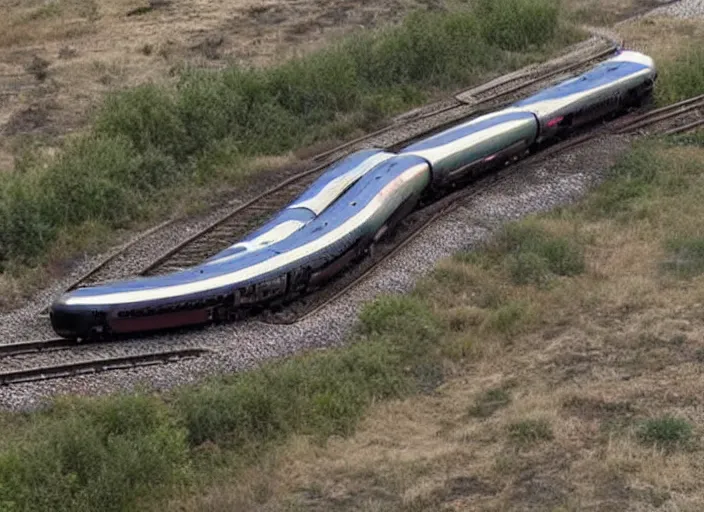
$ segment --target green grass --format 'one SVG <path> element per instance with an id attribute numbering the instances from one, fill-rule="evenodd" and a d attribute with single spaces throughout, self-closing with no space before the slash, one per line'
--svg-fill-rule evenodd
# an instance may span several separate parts
<path id="1" fill-rule="evenodd" d="M 102 224 L 109 230 L 128 227 L 188 201 L 189 188 L 219 187 L 224 183 L 236 183 L 248 161 L 257 156 L 281 154 L 318 141 L 345 137 L 357 130 L 374 128 L 383 118 L 424 101 L 428 95 L 476 82 L 487 75 L 503 72 L 541 58 L 549 44 L 556 46 L 574 39 L 575 33 L 560 26 L 556 0 L 510 0 L 497 3 L 481 2 L 476 8 L 449 12 L 419 12 L 411 15 L 399 26 L 360 33 L 313 54 L 264 69 L 233 67 L 222 71 L 186 70 L 173 88 L 147 84 L 110 96 L 97 111 L 91 132 L 66 145 L 56 158 L 45 160 L 27 159 L 0 186 L 0 270 L 40 263 L 57 239 L 82 223 Z M 75 240 L 77 250 L 83 241 Z"/>
<path id="2" fill-rule="evenodd" d="M 552 440 L 554 437 L 551 426 L 547 420 L 543 419 L 528 419 L 515 422 L 508 425 L 508 434 L 510 439 L 518 445 L 526 445 Z"/>
<path id="3" fill-rule="evenodd" d="M 558 27 L 559 3 L 552 0 L 538 0 L 531 2 L 527 2 L 520 0 L 478 0 L 476 4 L 478 12 L 482 20 L 481 31 L 483 38 L 490 43 L 506 50 L 519 50 L 531 45 L 544 44 L 555 36 Z"/>
<path id="4" fill-rule="evenodd" d="M 577 236 L 571 237 L 558 236 L 548 232 L 534 221 L 529 220 L 521 222 L 508 224 L 484 252 L 466 256 L 467 260 L 490 266 L 500 266 L 506 268 L 514 284 L 528 284 L 545 285 L 555 277 L 579 275 L 585 271 L 584 248 Z"/>
<path id="5" fill-rule="evenodd" d="M 109 510 L 124 510 L 135 503 L 135 497 L 148 495 L 163 496 L 162 491 L 184 479 L 189 464 L 185 432 L 169 409 L 161 400 L 144 396 L 126 396 L 84 401 L 59 401 L 49 412 L 38 413 L 31 425 L 24 425 L 25 429 L 10 446 L 5 446 L 0 453 L 0 511 L 36 510 L 70 511 Z"/>
<path id="6" fill-rule="evenodd" d="M 669 255 L 669 259 L 663 263 L 663 268 L 667 271 L 679 277 L 687 278 L 701 275 L 704 271 L 704 238 L 700 237 L 682 237 L 672 239 L 667 241 L 666 245 Z"/>
<path id="7" fill-rule="evenodd" d="M 689 422 L 681 418 L 677 418 L 670 416 L 665 416 L 658 418 L 654 418 L 644 421 L 640 426 L 637 432 L 638 438 L 642 443 L 670 449 L 676 447 L 682 447 L 687 445 L 692 441 L 693 435 L 693 427 Z"/>
<path id="8" fill-rule="evenodd" d="M 676 59 L 658 63 L 658 78 L 655 95 L 657 103 L 662 106 L 687 99 L 691 97 L 701 95 L 704 90 L 704 48 L 699 44 L 692 44 Z"/>
<path id="9" fill-rule="evenodd" d="M 365 308 L 357 334 L 358 342 L 347 348 L 306 355 L 197 386 L 186 387 L 160 397 L 146 392 L 95 399 L 62 399 L 46 411 L 30 415 L 4 415 L 0 421 L 4 437 L 0 444 L 0 511 L 103 511 L 142 510 L 178 489 L 205 482 L 220 469 L 254 462 L 266 449 L 294 434 L 308 435 L 323 441 L 330 435 L 350 435 L 362 414 L 372 402 L 426 389 L 431 382 L 437 383 L 438 357 L 435 348 L 440 332 L 426 305 L 416 300 L 389 296 Z"/>

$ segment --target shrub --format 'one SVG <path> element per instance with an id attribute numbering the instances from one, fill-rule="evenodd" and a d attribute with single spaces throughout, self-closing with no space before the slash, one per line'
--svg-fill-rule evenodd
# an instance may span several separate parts
<path id="1" fill-rule="evenodd" d="M 172 159 L 151 148 L 141 153 L 135 150 L 130 141 L 123 137 L 94 136 L 82 138 L 68 145 L 65 150 L 49 168 L 41 172 L 30 170 L 21 175 L 13 175 L 0 192 L 0 268 L 3 261 L 22 258 L 26 260 L 39 256 L 48 243 L 54 240 L 59 230 L 74 228 L 82 223 L 97 221 L 111 227 L 124 227 L 132 221 L 143 217 L 151 208 L 149 200 L 155 192 L 178 178 L 176 165 Z"/>
<path id="2" fill-rule="evenodd" d="M 151 148 L 155 148 L 174 157 L 185 157 L 190 146 L 187 140 L 189 130 L 180 117 L 177 104 L 169 90 L 153 84 L 149 84 L 108 96 L 97 115 L 95 122 L 95 131 L 104 137 L 128 139 L 137 151 L 144 152 Z"/>
<path id="3" fill-rule="evenodd" d="M 345 350 L 296 358 L 286 362 L 267 366 L 257 371 L 238 375 L 226 382 L 185 390 L 177 396 L 177 408 L 184 419 L 191 445 L 197 445 L 207 441 L 214 441 L 237 447 L 272 441 L 294 431 L 325 437 L 332 434 L 346 434 L 352 431 L 363 410 L 373 399 L 399 395 L 409 388 L 398 357 L 387 344 L 370 342 L 355 345 Z"/>
<path id="4" fill-rule="evenodd" d="M 667 416 L 650 419 L 643 422 L 637 432 L 637 436 L 642 443 L 668 448 L 685 445 L 691 441 L 692 437 L 692 425 L 684 419 Z"/>
<path id="5" fill-rule="evenodd" d="M 551 40 L 554 36 L 558 26 L 559 2 L 555 0 L 477 0 L 477 10 L 482 36 L 489 43 L 507 50 L 514 50 L 524 49 L 532 45 L 541 45 Z"/>
<path id="6" fill-rule="evenodd" d="M 182 478 L 187 462 L 185 434 L 162 402 L 145 396 L 123 396 L 101 399 L 60 401 L 49 413 L 37 418 L 37 422 L 25 438 L 0 455 L 0 510 L 55 511 L 123 510 L 133 506 L 139 498 L 156 496 L 161 488 L 166 488 Z"/>

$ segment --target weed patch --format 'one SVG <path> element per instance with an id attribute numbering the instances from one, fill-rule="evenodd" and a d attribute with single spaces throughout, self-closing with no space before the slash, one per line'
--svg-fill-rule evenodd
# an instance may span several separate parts
<path id="1" fill-rule="evenodd" d="M 700 95 L 704 89 L 704 48 L 699 44 L 692 44 L 675 59 L 665 61 L 658 65 L 659 77 L 655 95 L 657 103 L 662 106 L 684 100 L 691 97 Z"/>
<path id="2" fill-rule="evenodd" d="M 559 10 L 559 3 L 554 0 L 541 0 L 530 2 L 526 2 L 519 0 L 478 0 L 477 6 L 482 22 L 482 35 L 486 41 L 507 50 L 518 50 L 533 45 L 543 44 L 548 41 L 554 36 L 557 29 Z"/>
<path id="3" fill-rule="evenodd" d="M 584 250 L 579 242 L 573 239 L 552 235 L 536 224 L 529 221 L 509 224 L 505 227 L 494 243 L 487 248 L 488 255 L 494 262 L 503 263 L 507 268 L 514 284 L 545 284 L 556 276 L 572 276 L 580 274 L 585 270 Z"/>
<path id="4" fill-rule="evenodd" d="M 513 336 L 521 332 L 532 316 L 530 304 L 525 301 L 510 301 L 491 312 L 484 325 L 486 329 L 494 331 L 506 336 Z"/>
<path id="5" fill-rule="evenodd" d="M 486 6 L 449 12 L 423 12 L 412 14 L 398 26 L 361 33 L 318 52 L 265 69 L 234 67 L 218 71 L 186 69 L 174 87 L 146 85 L 111 95 L 97 111 L 91 133 L 66 147 L 58 158 L 33 163 L 29 172 L 15 173 L 7 184 L 0 185 L 0 211 L 3 223 L 0 241 L 0 264 L 36 264 L 63 230 L 82 222 L 99 222 L 111 227 L 127 227 L 159 210 L 146 205 L 159 202 L 162 211 L 173 207 L 186 192 L 185 183 L 215 186 L 239 174 L 220 169 L 239 167 L 243 161 L 259 156 L 280 154 L 332 137 L 343 137 L 357 129 L 370 129 L 389 115 L 424 101 L 431 93 L 473 83 L 488 73 L 505 71 L 537 58 L 542 48 L 560 33 L 555 3 L 547 0 L 512 0 L 498 10 Z M 481 29 L 487 25 L 512 26 L 517 18 L 523 22 L 510 41 L 496 41 Z"/>
<path id="6" fill-rule="evenodd" d="M 662 171 L 666 163 L 647 143 L 639 143 L 630 151 L 625 154 L 609 171 L 609 178 L 588 201 L 587 209 L 593 217 L 616 217 L 625 220 L 638 216 L 644 205 L 654 192 Z"/>
<path id="7" fill-rule="evenodd" d="M 666 245 L 670 258 L 662 263 L 663 269 L 679 277 L 687 278 L 699 275 L 704 272 L 704 238 L 697 237 L 695 238 L 681 238 L 669 240 Z"/>
<path id="8" fill-rule="evenodd" d="M 643 422 L 640 426 L 637 432 L 638 439 L 643 443 L 669 449 L 677 447 L 682 447 L 687 445 L 692 441 L 693 431 L 692 425 L 687 421 L 681 418 L 677 418 L 670 416 L 662 416 L 664 417 L 650 419 Z"/>
<path id="9" fill-rule="evenodd" d="M 508 433 L 511 440 L 520 445 L 527 445 L 545 441 L 551 441 L 554 437 L 551 426 L 545 419 L 530 419 L 515 422 L 508 425 Z"/>
<path id="10" fill-rule="evenodd" d="M 497 410 L 506 406 L 511 402 L 511 395 L 505 388 L 494 388 L 488 390 L 480 395 L 472 406 L 470 407 L 469 414 L 474 417 L 485 418 L 494 414 Z"/>
<path id="11" fill-rule="evenodd" d="M 185 430 L 181 428 L 166 406 L 158 400 L 142 396 L 126 396 L 89 400 L 70 400 L 58 402 L 50 412 L 41 414 L 27 430 L 27 435 L 0 453 L 0 510 L 53 511 L 96 510 L 117 511 L 133 507 L 136 500 L 149 494 L 157 498 L 161 491 L 177 483 L 185 476 L 188 464 Z"/>

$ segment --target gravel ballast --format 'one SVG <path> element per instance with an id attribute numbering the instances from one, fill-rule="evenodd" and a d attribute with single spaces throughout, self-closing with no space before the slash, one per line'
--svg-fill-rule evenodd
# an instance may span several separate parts
<path id="1" fill-rule="evenodd" d="M 627 139 L 613 137 L 596 141 L 541 162 L 517 165 L 504 171 L 505 177 L 494 184 L 476 183 L 483 191 L 462 202 L 459 208 L 430 226 L 397 256 L 383 263 L 365 280 L 343 297 L 327 306 L 316 314 L 294 325 L 273 325 L 254 320 L 117 343 L 108 349 L 88 346 L 58 354 L 29 355 L 0 361 L 0 372 L 29 364 L 33 366 L 69 361 L 198 346 L 213 349 L 212 354 L 181 362 L 39 382 L 12 385 L 0 388 L 0 407 L 16 410 L 36 407 L 47 397 L 62 393 L 96 394 L 131 390 L 138 386 L 146 386 L 161 390 L 197 381 L 208 375 L 249 369 L 268 359 L 284 357 L 305 350 L 337 346 L 344 343 L 362 305 L 383 293 L 404 292 L 413 286 L 418 277 L 431 270 L 439 260 L 459 250 L 476 248 L 505 222 L 571 202 L 582 196 L 603 178 L 603 172 L 627 146 Z"/>
<path id="2" fill-rule="evenodd" d="M 680 1 L 654 9 L 648 13 L 648 16 L 665 16 L 683 19 L 695 19 L 704 17 L 704 0 L 680 0 Z"/>
<path id="3" fill-rule="evenodd" d="M 190 347 L 205 347 L 213 350 L 212 354 L 178 363 L 107 372 L 99 374 L 0 387 L 0 407 L 15 410 L 37 407 L 45 399 L 57 394 L 102 394 L 120 390 L 126 391 L 145 384 L 159 390 L 195 382 L 209 375 L 247 369 L 269 359 L 283 357 L 306 350 L 337 346 L 344 343 L 362 305 L 383 293 L 402 292 L 411 289 L 418 277 L 431 270 L 439 260 L 461 249 L 473 249 L 486 240 L 505 222 L 572 202 L 583 196 L 589 189 L 603 180 L 604 172 L 628 145 L 628 138 L 611 137 L 595 141 L 544 161 L 530 165 L 520 164 L 504 171 L 507 178 L 467 200 L 457 209 L 433 224 L 396 256 L 380 265 L 368 278 L 344 296 L 312 316 L 294 325 L 272 325 L 255 320 L 117 343 L 108 349 L 89 346 L 66 352 L 24 356 L 0 361 L 0 371 L 101 357 L 117 356 Z M 55 337 L 47 319 L 39 319 L 36 315 L 74 279 L 91 268 L 106 255 L 99 255 L 76 264 L 71 274 L 47 287 L 22 308 L 0 315 L 0 344 Z M 207 215 L 182 221 L 136 244 L 129 261 L 116 261 L 116 276 L 133 271 L 205 226 L 237 205 L 235 201 Z M 654 10 L 649 15 L 697 18 L 704 17 L 704 0 L 683 0 Z"/>

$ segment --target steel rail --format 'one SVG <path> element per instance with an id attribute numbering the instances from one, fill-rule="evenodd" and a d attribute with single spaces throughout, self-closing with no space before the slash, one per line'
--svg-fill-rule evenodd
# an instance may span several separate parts
<path id="1" fill-rule="evenodd" d="M 330 304 L 346 294 L 353 288 L 366 280 L 377 267 L 397 254 L 437 220 L 445 216 L 459 207 L 462 201 L 496 186 L 507 176 L 498 175 L 489 183 L 480 183 L 480 189 L 468 188 L 451 193 L 437 202 L 442 204 L 439 210 L 413 228 L 412 232 L 406 235 L 400 243 L 377 260 L 372 262 L 364 272 L 322 301 L 300 315 L 286 318 L 269 323 L 285 324 L 290 325 L 304 320 L 318 313 Z M 584 134 L 549 147 L 518 162 L 522 165 L 528 165 L 545 160 L 558 153 L 580 146 L 601 136 L 612 134 L 632 134 L 644 126 L 653 124 L 665 119 L 681 116 L 700 107 L 699 103 L 704 96 L 688 99 L 669 106 L 657 109 L 645 114 L 629 118 L 626 123 L 619 123 L 617 130 L 609 125 L 591 130 Z M 682 126 L 661 132 L 666 136 L 693 130 L 704 124 L 704 118 Z M 431 205 L 426 208 L 436 207 L 439 205 Z"/>
<path id="2" fill-rule="evenodd" d="M 411 123 L 415 123 L 454 109 L 467 108 L 467 104 L 456 99 L 452 104 L 441 108 L 432 108 L 424 114 L 413 116 L 404 115 L 401 122 L 395 122 L 383 128 L 342 144 L 332 149 L 319 154 L 312 158 L 310 162 L 323 162 L 309 170 L 296 174 L 245 203 L 176 246 L 168 250 L 139 271 L 137 275 L 144 276 L 156 272 L 159 266 L 188 246 L 262 200 L 300 180 L 319 172 L 336 160 L 332 156 L 344 150 L 388 132 L 400 129 Z M 495 94 L 481 98 L 470 106 L 472 110 L 458 120 L 454 120 L 433 127 L 427 131 L 436 130 L 482 113 L 481 106 L 516 93 L 535 84 L 574 70 L 595 60 L 601 59 L 616 51 L 617 45 L 609 41 L 609 47 L 594 53 L 589 53 L 579 60 L 542 73 L 540 69 L 526 71 L 522 76 L 520 70 L 506 76 L 512 77 L 494 84 L 482 93 L 504 86 L 513 81 L 529 80 Z M 133 246 L 154 233 L 174 223 L 176 219 L 171 219 L 146 231 L 108 256 L 87 272 L 71 282 L 66 291 L 75 289 L 95 276 L 103 269 Z M 452 98 L 461 94 L 482 87 L 459 90 Z M 48 306 L 40 311 L 40 315 L 48 315 Z M 446 99 L 435 103 L 440 106 Z"/>
<path id="3" fill-rule="evenodd" d="M 373 138 L 379 135 L 402 127 L 456 108 L 470 108 L 471 110 L 458 119 L 442 122 L 385 148 L 392 151 L 399 146 L 447 127 L 455 125 L 484 112 L 480 106 L 498 98 L 504 97 L 548 78 L 562 74 L 608 55 L 614 51 L 615 47 L 611 47 L 607 50 L 603 50 L 596 54 L 589 55 L 577 62 L 566 65 L 530 80 L 524 85 L 519 85 L 472 105 L 461 103 L 437 111 L 433 111 L 421 116 L 408 119 L 400 124 L 395 124 L 339 146 L 314 158 L 314 161 L 324 157 L 329 157 L 356 144 Z M 297 174 L 272 187 L 215 221 L 205 228 L 167 251 L 141 270 L 138 275 L 142 276 L 153 275 L 158 272 L 160 267 L 185 248 L 193 244 L 243 212 L 295 183 L 322 171 L 336 159 L 319 164 L 313 168 Z"/>
<path id="4" fill-rule="evenodd" d="M 74 340 L 63 338 L 52 339 L 5 344 L 0 345 L 0 358 L 12 357 L 25 354 L 63 350 L 76 347 L 79 344 Z"/>
<path id="5" fill-rule="evenodd" d="M 704 106 L 704 95 L 700 95 L 682 101 L 653 110 L 639 116 L 631 122 L 615 131 L 615 133 L 620 134 L 637 130 L 644 127 L 649 126 L 658 122 L 672 118 L 700 107 Z"/>
<path id="6" fill-rule="evenodd" d="M 313 157 L 313 161 L 319 161 L 336 153 L 369 139 L 389 132 L 398 129 L 409 122 L 417 122 L 457 108 L 462 106 L 477 107 L 490 103 L 521 91 L 536 84 L 562 74 L 568 73 L 585 65 L 592 61 L 601 59 L 613 53 L 618 47 L 612 42 L 609 47 L 595 54 L 585 57 L 580 61 L 567 64 L 553 70 L 550 70 L 527 81 L 495 94 L 480 98 L 471 104 L 460 100 L 453 104 L 437 109 L 431 109 L 428 113 L 417 115 L 403 115 L 401 123 L 392 123 L 379 129 L 342 144 L 330 150 L 324 152 Z M 534 73 L 540 70 L 526 71 L 525 75 L 519 75 L 496 83 L 487 91 L 504 86 L 508 83 L 528 79 Z M 456 98 L 478 87 L 468 88 L 463 88 L 450 96 Z M 477 108 L 468 115 L 477 115 L 487 111 L 486 109 Z M 441 100 L 435 104 L 438 104 L 448 100 Z M 455 120 L 453 124 L 460 122 Z M 519 73 L 518 71 L 511 74 Z"/>
<path id="7" fill-rule="evenodd" d="M 669 130 L 664 133 L 666 136 L 672 135 L 679 134 L 694 130 L 704 125 L 704 118 L 698 120 L 680 127 L 676 127 Z"/>
<path id="8" fill-rule="evenodd" d="M 105 358 L 55 365 L 51 365 L 26 369 L 9 371 L 0 373 L 0 385 L 5 385 L 48 380 L 109 371 L 128 369 L 159 364 L 178 362 L 182 360 L 201 356 L 212 351 L 204 348 L 190 348 L 184 349 L 140 354 L 111 358 Z"/>

